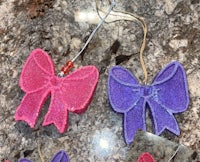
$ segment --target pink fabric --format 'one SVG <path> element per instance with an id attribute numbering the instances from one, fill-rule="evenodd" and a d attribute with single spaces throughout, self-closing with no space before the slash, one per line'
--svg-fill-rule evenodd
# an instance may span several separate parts
<path id="1" fill-rule="evenodd" d="M 94 66 L 85 66 L 73 72 L 65 77 L 61 78 L 55 76 L 54 67 L 53 63 L 51 59 L 46 52 L 40 49 L 34 49 L 31 53 L 26 62 L 22 70 L 19 83 L 22 90 L 26 93 L 16 111 L 15 116 L 15 120 L 22 120 L 26 122 L 33 128 L 35 124 L 38 117 L 40 111 L 44 103 L 49 95 L 51 96 L 51 101 L 50 106 L 44 120 L 43 125 L 44 126 L 51 124 L 53 124 L 56 126 L 60 133 L 64 132 L 67 126 L 68 111 L 79 113 L 83 113 L 87 108 L 91 100 L 97 84 L 99 74 L 97 68 Z"/>
<path id="2" fill-rule="evenodd" d="M 154 158 L 147 152 L 143 152 L 145 153 L 141 154 L 137 161 L 138 162 L 155 162 Z"/>

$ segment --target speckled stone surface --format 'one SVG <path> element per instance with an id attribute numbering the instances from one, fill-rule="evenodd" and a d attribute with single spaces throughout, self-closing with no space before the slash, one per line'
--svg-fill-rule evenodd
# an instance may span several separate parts
<path id="1" fill-rule="evenodd" d="M 154 76 L 170 61 L 176 60 L 182 63 L 187 73 L 190 96 L 190 103 L 189 108 L 186 112 L 176 115 L 182 134 L 178 137 L 166 131 L 159 137 L 153 135 L 149 133 L 138 132 L 132 145 L 127 146 L 124 141 L 122 129 L 122 115 L 114 113 L 110 107 L 107 95 L 107 80 L 109 68 L 117 63 L 131 70 L 141 82 L 143 78 L 143 74 L 139 61 L 138 53 L 142 39 L 142 31 L 139 25 L 133 22 L 124 21 L 120 21 L 104 24 L 102 28 L 98 31 L 85 52 L 75 63 L 75 68 L 89 64 L 96 65 L 100 72 L 100 77 L 95 95 L 89 108 L 83 115 L 77 115 L 73 113 L 69 113 L 69 126 L 68 131 L 63 134 L 59 134 L 54 126 L 42 127 L 41 124 L 44 118 L 49 102 L 45 104 L 35 128 L 31 129 L 25 122 L 15 122 L 13 117 L 16 109 L 24 95 L 18 84 L 19 77 L 21 69 L 31 50 L 40 47 L 49 53 L 55 64 L 56 72 L 64 65 L 66 61 L 74 57 L 83 46 L 89 35 L 96 26 L 97 18 L 86 14 L 91 13 L 96 14 L 95 1 L 61 0 L 0 0 L 0 7 L 0 122 L 0 160 L 3 162 L 6 158 L 13 162 L 22 157 L 26 157 L 34 161 L 39 161 L 39 156 L 37 148 L 39 143 L 41 146 L 41 151 L 44 157 L 45 161 L 49 161 L 54 154 L 59 150 L 65 150 L 68 154 L 72 162 L 82 162 L 107 161 L 112 162 L 131 161 L 135 161 L 142 152 L 147 151 L 151 153 L 157 161 L 167 161 L 176 149 L 178 144 L 183 144 L 174 159 L 177 162 L 185 162 L 200 161 L 200 53 L 200 2 L 196 0 L 151 0 L 147 1 L 141 0 L 125 0 L 117 1 L 117 9 L 136 13 L 145 18 L 148 28 L 147 43 L 144 54 L 144 58 L 147 68 L 150 83 Z M 152 124 L 147 111 L 147 128 L 148 132 L 152 132 Z M 104 5 L 108 4 L 105 0 Z"/>

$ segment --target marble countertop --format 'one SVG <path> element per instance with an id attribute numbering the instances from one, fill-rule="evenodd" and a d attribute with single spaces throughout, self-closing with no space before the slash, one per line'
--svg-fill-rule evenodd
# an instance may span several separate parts
<path id="1" fill-rule="evenodd" d="M 179 124 L 181 132 L 181 136 L 176 136 L 167 131 L 158 136 L 153 134 L 152 122 L 148 110 L 146 116 L 147 128 L 147 132 L 138 131 L 132 144 L 128 147 L 124 141 L 122 123 L 123 121 L 122 114 L 115 113 L 110 106 L 107 94 L 107 86 L 108 70 L 113 66 L 118 64 L 127 68 L 133 72 L 140 82 L 143 80 L 143 74 L 139 59 L 139 51 L 143 35 L 141 28 L 137 23 L 129 21 L 115 21 L 111 23 L 104 23 L 102 27 L 98 31 L 82 55 L 75 63 L 75 69 L 85 65 L 94 65 L 98 68 L 100 75 L 97 87 L 92 101 L 87 111 L 80 115 L 69 112 L 69 125 L 67 131 L 61 135 L 53 125 L 42 127 L 42 123 L 50 101 L 45 104 L 40 116 L 34 129 L 31 129 L 25 122 L 16 122 L 13 117 L 17 107 L 24 95 L 18 84 L 20 73 L 23 65 L 32 50 L 36 48 L 41 48 L 49 53 L 55 65 L 56 73 L 64 65 L 66 61 L 71 59 L 80 51 L 90 34 L 94 29 L 99 21 L 94 1 L 87 0 L 83 1 L 53 0 L 0 0 L 0 6 L 0 122 L 0 160 L 3 162 L 7 159 L 13 162 L 22 157 L 26 157 L 34 161 L 39 161 L 39 156 L 37 148 L 38 144 L 41 146 L 41 151 L 44 157 L 45 161 L 49 161 L 54 154 L 60 150 L 65 150 L 68 154 L 72 162 L 79 162 L 110 161 L 108 162 L 136 161 L 139 155 L 143 152 L 149 152 L 154 156 L 156 161 L 167 162 L 180 144 L 181 146 L 176 155 L 172 161 L 179 162 L 195 162 L 200 161 L 200 53 L 200 2 L 197 0 L 151 0 L 147 1 L 143 0 L 117 0 L 116 9 L 138 14 L 144 18 L 148 27 L 147 42 L 144 54 L 144 59 L 148 73 L 148 83 L 151 83 L 155 75 L 169 62 L 176 60 L 182 63 L 185 69 L 188 81 L 190 98 L 190 104 L 188 110 L 175 116 Z M 101 5 L 106 9 L 109 1 L 103 0 Z"/>

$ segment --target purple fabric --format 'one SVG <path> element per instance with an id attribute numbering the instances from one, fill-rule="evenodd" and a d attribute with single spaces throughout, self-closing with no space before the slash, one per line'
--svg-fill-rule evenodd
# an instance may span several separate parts
<path id="1" fill-rule="evenodd" d="M 65 151 L 61 150 L 62 151 L 57 152 L 51 160 L 51 162 L 70 162 L 69 158 Z M 32 161 L 25 158 L 23 158 L 18 161 L 19 162 L 32 162 Z"/>
<path id="2" fill-rule="evenodd" d="M 25 158 L 23 158 L 18 161 L 19 162 L 32 162 L 32 161 Z"/>
<path id="3" fill-rule="evenodd" d="M 57 152 L 51 160 L 51 162 L 70 162 L 69 158 L 65 151 L 61 150 L 62 151 Z"/>
<path id="4" fill-rule="evenodd" d="M 160 71 L 153 81 L 152 85 L 140 85 L 136 78 L 132 74 L 131 72 L 124 68 L 120 66 L 115 66 L 110 69 L 108 80 L 108 94 L 111 106 L 117 112 L 124 114 L 124 136 L 127 144 L 129 144 L 133 141 L 135 133 L 140 129 L 141 130 L 146 131 L 145 116 L 145 110 L 147 105 L 149 106 L 152 116 L 155 130 L 155 134 L 159 135 L 166 129 L 179 136 L 180 131 L 177 123 L 173 113 L 179 113 L 184 111 L 188 108 L 189 102 L 189 98 L 187 81 L 185 72 L 182 66 L 179 62 L 171 62 L 164 68 Z"/>

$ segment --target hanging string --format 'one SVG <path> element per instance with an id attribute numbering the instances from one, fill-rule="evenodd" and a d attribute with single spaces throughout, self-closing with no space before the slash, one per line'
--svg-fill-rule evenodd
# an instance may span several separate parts
<path id="1" fill-rule="evenodd" d="M 41 162 L 44 162 L 44 159 L 41 152 L 40 145 L 39 143 L 38 145 L 38 149 L 37 147 L 38 151 L 38 152 Z"/>
<path id="2" fill-rule="evenodd" d="M 97 26 L 93 31 L 91 35 L 89 37 L 82 49 L 72 60 L 73 63 L 81 54 L 85 49 L 93 37 L 94 35 L 104 22 L 108 15 L 109 15 L 113 8 L 116 4 L 115 0 L 113 0 L 107 12 L 107 13 L 101 20 Z"/>
<path id="3" fill-rule="evenodd" d="M 113 0 L 106 14 L 101 20 L 97 26 L 93 31 L 89 37 L 85 44 L 81 50 L 71 61 L 67 61 L 65 65 L 65 67 L 64 65 L 61 69 L 61 72 L 57 75 L 61 77 L 65 75 L 64 74 L 70 73 L 69 72 L 69 71 L 72 67 L 73 69 L 73 63 L 81 54 L 85 49 L 94 36 L 97 31 L 101 26 L 104 22 L 108 15 L 109 15 L 113 8 L 116 4 L 115 0 Z"/>
<path id="4" fill-rule="evenodd" d="M 169 162 L 175 157 L 181 146 L 182 145 L 179 145 L 174 153 L 171 157 L 167 162 Z"/>
<path id="5" fill-rule="evenodd" d="M 112 10 L 109 15 L 110 16 L 115 16 L 116 18 L 117 19 L 113 21 L 117 21 L 122 20 L 131 21 L 135 21 L 139 23 L 142 27 L 143 31 L 143 40 L 140 48 L 140 52 L 139 57 L 141 65 L 144 75 L 144 81 L 143 79 L 144 84 L 147 84 L 148 78 L 148 74 L 146 68 L 145 63 L 143 59 L 143 54 L 146 44 L 147 28 L 147 26 L 145 20 L 141 17 L 133 13 L 128 12 L 119 10 Z M 103 12 L 105 15 L 105 11 L 101 10 L 98 4 L 97 0 L 96 1 L 97 12 L 98 11 L 99 11 Z M 101 17 L 99 12 L 98 13 L 98 14 L 102 20 L 102 17 Z M 111 22 L 113 22 L 112 20 Z"/>

